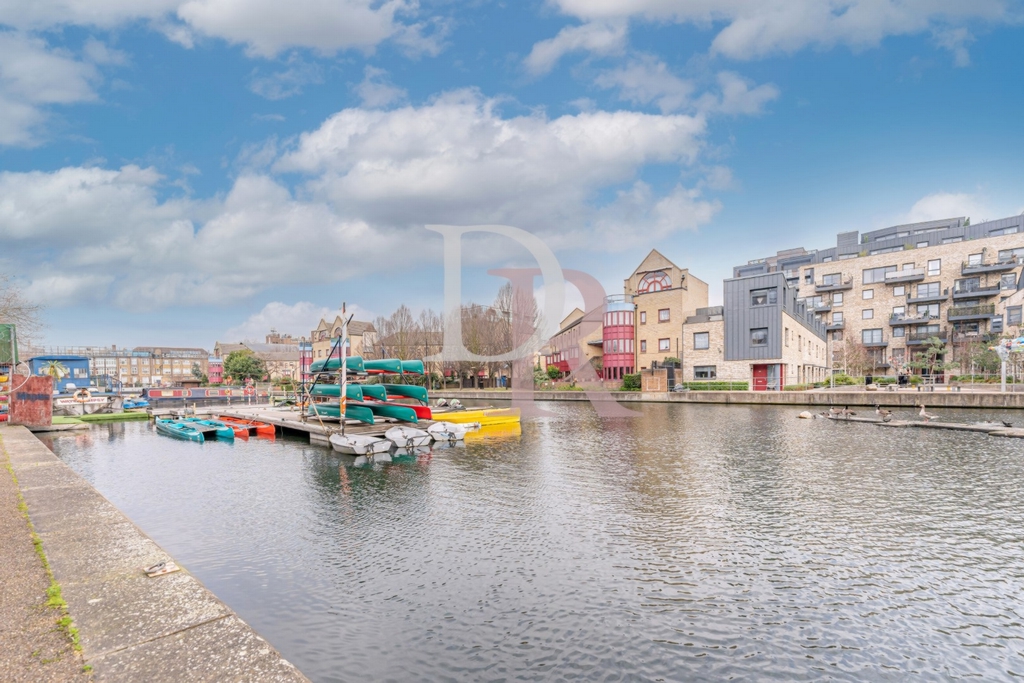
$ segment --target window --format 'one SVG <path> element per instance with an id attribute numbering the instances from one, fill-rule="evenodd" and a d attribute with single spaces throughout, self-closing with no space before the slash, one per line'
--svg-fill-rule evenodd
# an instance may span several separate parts
<path id="1" fill-rule="evenodd" d="M 927 272 L 928 276 L 934 276 L 940 274 L 941 266 L 941 259 L 936 259 L 934 260 L 929 260 L 927 263 Z"/>
<path id="2" fill-rule="evenodd" d="M 842 292 L 835 292 L 832 296 L 832 300 L 833 306 L 843 306 L 843 300 L 844 296 Z"/>
<path id="3" fill-rule="evenodd" d="M 694 379 L 714 379 L 717 377 L 716 366 L 694 366 Z"/>
<path id="4" fill-rule="evenodd" d="M 895 266 L 886 266 L 882 267 L 874 268 L 864 270 L 862 276 L 862 283 L 866 285 L 878 282 L 884 282 L 886 273 L 895 273 L 897 270 Z"/>
<path id="5" fill-rule="evenodd" d="M 982 261 L 982 253 L 977 253 L 975 254 L 970 254 L 968 257 L 968 265 L 976 266 L 977 265 L 981 265 Z"/>
<path id="6" fill-rule="evenodd" d="M 875 328 L 873 329 L 868 329 L 862 330 L 862 343 L 866 344 L 873 343 L 880 343 L 883 341 L 881 328 Z"/>
<path id="7" fill-rule="evenodd" d="M 668 322 L 670 319 L 670 309 L 659 309 L 658 316 L 659 322 Z"/>
<path id="8" fill-rule="evenodd" d="M 773 305 L 777 303 L 777 288 L 771 288 L 767 289 L 751 290 L 751 306 L 756 306 Z"/>
<path id="9" fill-rule="evenodd" d="M 917 248 L 922 248 L 930 246 L 928 241 L 918 241 L 916 245 Z"/>
<path id="10" fill-rule="evenodd" d="M 640 324 L 646 324 L 646 311 L 641 311 L 640 314 Z"/>
<path id="11" fill-rule="evenodd" d="M 873 299 L 873 291 L 872 289 L 862 290 L 862 299 L 867 300 Z"/>
<path id="12" fill-rule="evenodd" d="M 822 279 L 822 285 L 824 286 L 837 285 L 841 284 L 841 273 L 833 273 L 824 275 Z"/>
<path id="13" fill-rule="evenodd" d="M 917 287 L 917 298 L 932 297 L 940 296 L 940 283 L 935 283 L 919 284 Z"/>
<path id="14" fill-rule="evenodd" d="M 1006 228 L 991 230 L 989 234 L 990 237 L 1000 236 L 1005 235 L 1014 234 L 1018 232 L 1018 226 L 1011 226 Z"/>
<path id="15" fill-rule="evenodd" d="M 905 316 L 905 306 L 895 306 L 892 311 L 892 318 L 901 318 Z"/>
<path id="16" fill-rule="evenodd" d="M 915 263 L 904 263 L 902 266 L 902 271 L 911 271 L 915 268 Z"/>
<path id="17" fill-rule="evenodd" d="M 814 268 L 807 268 L 804 273 L 804 284 L 813 284 L 814 280 Z"/>
<path id="18" fill-rule="evenodd" d="M 897 327 L 894 327 L 892 331 L 892 336 L 895 338 L 901 338 L 905 336 L 905 328 L 901 326 Z"/>
<path id="19" fill-rule="evenodd" d="M 827 256 L 822 259 L 822 263 L 829 263 L 833 261 L 833 259 L 831 256 Z"/>
<path id="20" fill-rule="evenodd" d="M 1024 255 L 1024 248 L 1016 248 L 1014 249 L 999 250 L 998 255 L 998 262 L 1008 262 L 1016 259 Z"/>
<path id="21" fill-rule="evenodd" d="M 893 287 L 893 296 L 905 296 L 905 292 L 906 288 L 902 285 Z"/>
<path id="22" fill-rule="evenodd" d="M 942 239 L 942 244 L 950 244 L 964 241 L 962 235 L 957 237 L 951 237 Z"/>
<path id="23" fill-rule="evenodd" d="M 1022 318 L 1022 306 L 1015 306 L 1013 307 L 1007 307 L 1006 311 L 1007 313 L 1007 325 L 1020 325 Z"/>
<path id="24" fill-rule="evenodd" d="M 862 312 L 862 319 L 873 319 L 873 309 L 863 309 Z"/>
<path id="25" fill-rule="evenodd" d="M 659 339 L 659 351 L 670 351 L 670 339 L 666 338 L 662 338 L 664 339 Z"/>
<path id="26" fill-rule="evenodd" d="M 1012 289 L 1016 289 L 1017 283 L 1017 278 L 1016 274 L 1012 273 L 1006 273 L 1001 276 L 1000 283 L 1000 288 L 1006 290 Z"/>
<path id="27" fill-rule="evenodd" d="M 668 275 L 663 271 L 658 271 L 645 274 L 638 286 L 638 294 L 662 291 L 671 287 L 671 281 Z"/>
<path id="28" fill-rule="evenodd" d="M 927 316 L 931 318 L 939 318 L 939 304 L 935 303 L 936 304 L 921 304 L 917 305 L 917 315 L 920 317 Z"/>
<path id="29" fill-rule="evenodd" d="M 694 333 L 693 338 L 693 348 L 696 350 L 704 350 L 709 349 L 709 332 L 700 332 L 698 333 Z"/>
<path id="30" fill-rule="evenodd" d="M 647 351 L 647 344 L 646 340 L 641 340 L 640 343 L 640 352 L 642 353 L 646 353 Z"/>
<path id="31" fill-rule="evenodd" d="M 905 358 L 905 349 L 903 348 L 892 349 L 892 360 L 894 364 L 902 364 Z"/>
<path id="32" fill-rule="evenodd" d="M 843 312 L 838 311 L 832 313 L 832 323 L 843 323 Z"/>
<path id="33" fill-rule="evenodd" d="M 768 328 L 753 328 L 751 331 L 751 344 L 759 346 L 768 344 Z"/>
<path id="34" fill-rule="evenodd" d="M 836 330 L 831 332 L 833 342 L 834 341 L 843 341 L 843 330 Z"/>

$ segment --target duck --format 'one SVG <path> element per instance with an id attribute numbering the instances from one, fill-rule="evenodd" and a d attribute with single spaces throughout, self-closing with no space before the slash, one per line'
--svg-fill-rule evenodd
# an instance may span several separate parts
<path id="1" fill-rule="evenodd" d="M 876 402 L 875 407 L 875 413 L 881 418 L 883 422 L 887 422 L 891 419 L 892 415 L 892 411 L 880 408 L 880 407 Z"/>
<path id="2" fill-rule="evenodd" d="M 938 418 L 939 416 L 927 413 L 924 404 L 915 404 L 915 407 L 920 407 L 919 416 L 927 422 Z"/>

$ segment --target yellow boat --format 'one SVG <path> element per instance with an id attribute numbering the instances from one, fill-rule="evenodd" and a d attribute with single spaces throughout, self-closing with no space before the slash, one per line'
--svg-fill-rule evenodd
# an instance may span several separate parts
<path id="1" fill-rule="evenodd" d="M 474 431 L 466 433 L 464 439 L 469 442 L 481 440 L 490 440 L 519 437 L 522 432 L 521 424 L 517 422 L 515 423 L 510 423 L 486 426 Z"/>
<path id="2" fill-rule="evenodd" d="M 438 412 L 435 408 L 432 412 L 434 420 L 453 422 L 457 424 L 472 423 L 478 423 L 483 427 L 487 427 L 499 425 L 520 425 L 520 410 L 516 408 L 497 409 L 467 410 Z"/>

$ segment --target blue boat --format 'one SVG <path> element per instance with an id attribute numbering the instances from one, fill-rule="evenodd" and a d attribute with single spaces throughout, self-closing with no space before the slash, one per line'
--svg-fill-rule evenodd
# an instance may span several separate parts
<path id="1" fill-rule="evenodd" d="M 196 418 L 185 418 L 182 422 L 189 423 L 196 427 L 201 431 L 208 433 L 212 432 L 215 437 L 219 440 L 228 440 L 233 441 L 235 437 L 234 429 L 224 423 L 217 420 Z"/>
<path id="2" fill-rule="evenodd" d="M 205 441 L 203 433 L 197 429 L 194 425 L 170 419 L 156 419 L 155 424 L 158 433 L 168 436 L 200 443 Z"/>
<path id="3" fill-rule="evenodd" d="M 122 406 L 124 410 L 146 408 L 149 406 L 149 402 L 144 399 L 126 398 L 123 402 Z"/>

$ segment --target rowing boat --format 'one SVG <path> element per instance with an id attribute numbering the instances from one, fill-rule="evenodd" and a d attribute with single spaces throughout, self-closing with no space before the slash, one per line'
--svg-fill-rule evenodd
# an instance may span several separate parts
<path id="1" fill-rule="evenodd" d="M 428 432 L 435 441 L 457 441 L 464 440 L 467 433 L 480 429 L 479 423 L 470 423 L 458 424 L 445 421 L 432 423 L 427 429 Z"/>
<path id="2" fill-rule="evenodd" d="M 259 421 L 227 416 L 219 416 L 217 419 L 226 424 L 235 428 L 237 435 L 239 427 L 245 429 L 247 433 L 254 432 L 258 436 L 272 438 L 276 435 L 276 429 L 274 425 Z"/>
<path id="3" fill-rule="evenodd" d="M 364 435 L 347 435 L 335 434 L 330 436 L 329 440 L 333 449 L 338 452 L 351 455 L 364 455 L 388 452 L 392 446 L 391 440 Z"/>
<path id="4" fill-rule="evenodd" d="M 235 432 L 233 428 L 220 421 L 216 420 L 196 418 L 184 418 L 182 422 L 192 423 L 200 428 L 204 427 L 208 428 L 207 433 L 212 432 L 216 439 L 221 440 L 234 440 L 235 436 Z"/>
<path id="5" fill-rule="evenodd" d="M 158 433 L 168 436 L 200 443 L 205 441 L 203 433 L 199 431 L 192 425 L 181 423 L 177 421 L 169 419 L 156 419 L 155 424 Z"/>
<path id="6" fill-rule="evenodd" d="M 385 437 L 400 448 L 410 448 L 429 445 L 432 439 L 429 433 L 420 429 L 403 426 L 398 426 L 388 429 L 385 433 Z"/>

